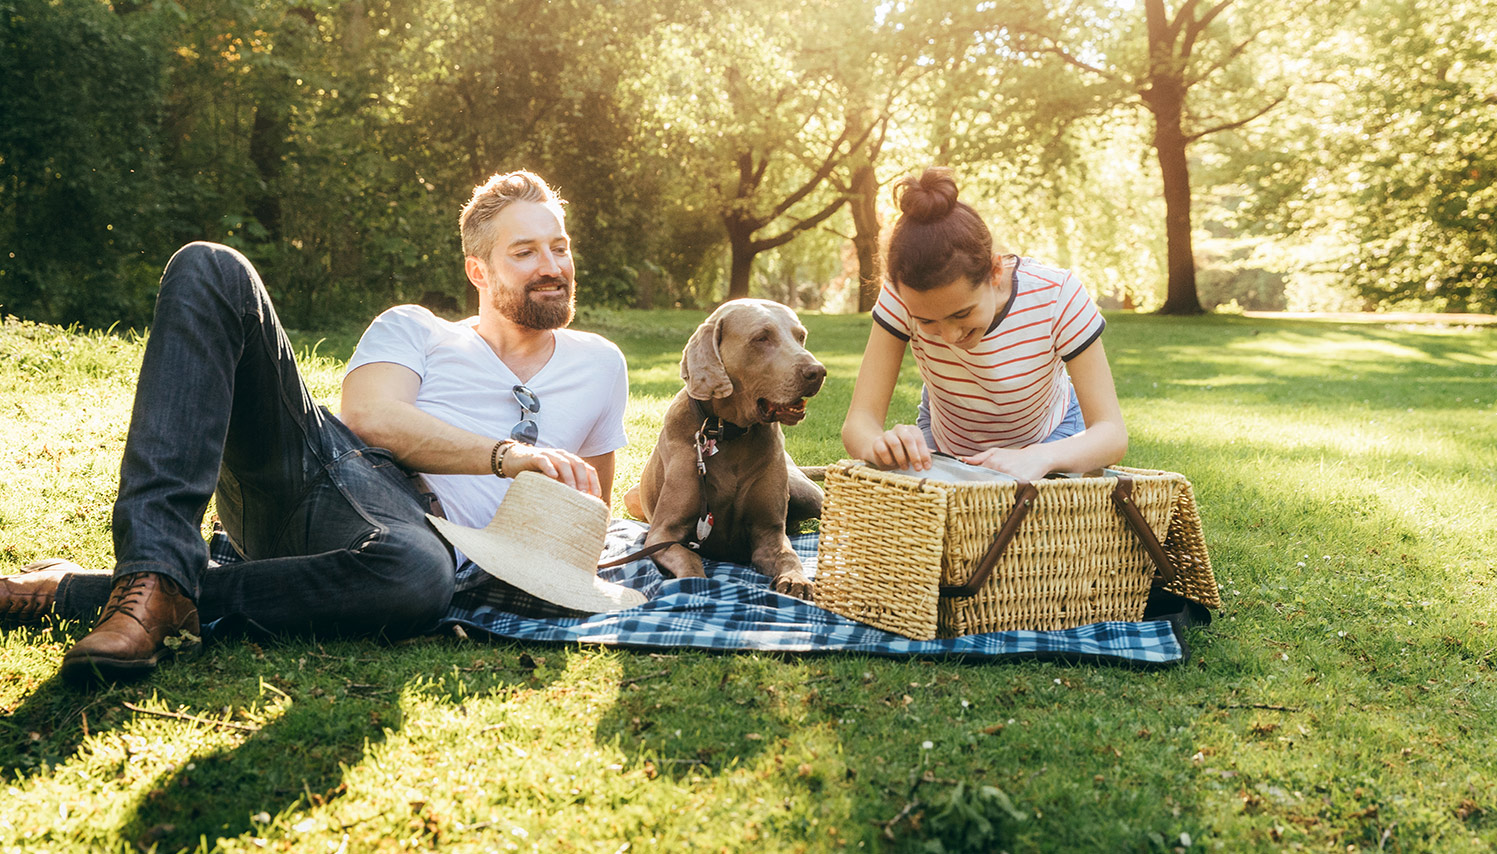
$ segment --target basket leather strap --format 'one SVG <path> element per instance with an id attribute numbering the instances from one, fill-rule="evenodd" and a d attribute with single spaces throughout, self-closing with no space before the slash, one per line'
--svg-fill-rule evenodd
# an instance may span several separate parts
<path id="1" fill-rule="evenodd" d="M 988 579 L 1005 549 L 1032 507 L 1038 491 L 1033 483 L 1026 481 L 1018 481 L 1015 495 L 1015 504 L 990 546 L 980 560 L 975 571 L 965 585 L 940 585 L 939 596 L 945 598 L 968 598 L 977 594 Z"/>
<path id="2" fill-rule="evenodd" d="M 1144 546 L 1153 561 L 1164 584 L 1169 584 L 1175 580 L 1175 569 L 1153 531 L 1132 499 L 1133 480 L 1127 477 L 1119 477 L 1111 496 L 1113 501 L 1121 511 L 1129 527 Z"/>

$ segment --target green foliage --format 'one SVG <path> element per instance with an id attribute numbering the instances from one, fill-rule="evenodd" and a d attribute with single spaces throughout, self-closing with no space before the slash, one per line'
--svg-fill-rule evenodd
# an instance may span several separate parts
<path id="1" fill-rule="evenodd" d="M 844 204 L 852 167 L 875 153 L 899 91 L 914 68 L 894 50 L 894 27 L 878 24 L 879 10 L 873 3 L 811 2 L 710 3 L 658 28 L 647 46 L 648 53 L 668 60 L 642 68 L 634 92 L 661 145 L 660 161 L 675 161 L 684 184 L 678 191 L 689 211 L 699 208 L 714 221 L 730 247 L 728 296 L 747 296 L 754 259 L 829 220 Z M 698 300 L 712 301 L 725 295 L 696 288 Z"/>
<path id="2" fill-rule="evenodd" d="M 468 300 L 454 218 L 473 186 L 495 171 L 526 167 L 546 175 L 568 199 L 583 303 L 607 306 L 710 306 L 731 279 L 758 294 L 788 296 L 787 279 L 801 278 L 807 305 L 851 306 L 849 238 L 867 255 L 892 212 L 886 183 L 935 161 L 957 167 L 965 197 L 988 217 L 1002 246 L 1074 268 L 1107 305 L 1155 308 L 1164 289 L 1166 242 L 1153 116 L 1135 107 L 1151 85 L 1142 3 L 1039 0 L 959 8 L 940 2 L 585 0 L 226 0 L 108 3 L 101 0 L 0 0 L 0 309 L 38 319 L 98 327 L 147 323 L 159 270 L 178 245 L 201 238 L 233 244 L 258 264 L 288 323 L 314 326 L 402 300 Z M 1358 293 L 1362 305 L 1487 310 L 1497 307 L 1496 107 L 1491 3 L 1396 0 L 1286 4 L 1231 0 L 1192 43 L 1182 128 L 1190 136 L 1197 225 L 1268 245 L 1253 249 L 1252 275 L 1208 268 L 1200 284 L 1208 302 L 1274 305 L 1273 282 L 1282 276 L 1289 307 L 1342 307 Z M 1211 134 L 1286 95 L 1268 120 Z M 842 204 L 873 195 L 853 230 Z M 1217 4 L 1165 4 L 1203 14 Z"/>
<path id="3" fill-rule="evenodd" d="M 1489 37 L 1497 17 L 1489 3 L 1432 4 L 1421 0 L 1382 0 L 1361 4 L 1337 26 L 1330 38 L 1310 39 L 1300 66 L 1309 72 L 1285 121 L 1244 139 L 1230 168 L 1240 170 L 1249 191 L 1239 221 L 1245 228 L 1303 243 L 1318 242 L 1336 247 L 1313 257 L 1305 272 L 1337 271 L 1355 287 L 1369 307 L 1421 305 L 1453 311 L 1497 310 L 1497 155 L 1497 105 L 1489 85 L 1497 71 L 1497 52 Z"/>
<path id="4" fill-rule="evenodd" d="M 106 326 L 120 318 L 139 319 L 149 310 L 154 284 L 148 268 L 158 262 L 163 211 L 170 198 L 161 186 L 160 124 L 165 85 L 161 13 L 116 14 L 96 0 L 8 0 L 0 4 L 0 248 L 0 305 L 7 311 Z"/>
<path id="5" fill-rule="evenodd" d="M 1438 15 L 1421 3 L 1396 3 L 1368 8 L 1359 43 L 1378 46 L 1379 72 L 1373 79 L 1362 78 L 1368 112 L 1363 114 L 1361 132 L 1372 139 L 1345 175 L 1378 174 L 1378 187 L 1353 182 L 1346 200 L 1354 210 L 1363 244 L 1348 271 L 1363 293 L 1378 301 L 1438 300 L 1451 311 L 1497 311 L 1497 106 L 1490 84 L 1497 71 L 1497 51 L 1489 37 L 1497 18 L 1489 4 L 1468 4 L 1459 13 L 1443 5 Z M 1410 138 L 1429 140 L 1414 157 L 1401 147 Z M 1401 103 L 1389 103 L 1390 85 Z"/>
<path id="6" fill-rule="evenodd" d="M 578 250 L 580 298 L 587 303 L 618 306 L 636 303 L 640 271 L 672 266 L 667 259 L 681 230 L 668 225 L 680 190 L 669 186 L 677 174 L 654 152 L 628 89 L 639 74 L 645 36 L 669 14 L 668 5 L 579 2 L 529 3 L 435 1 L 416 5 L 396 32 L 403 34 L 399 64 L 399 127 L 391 130 L 394 145 L 415 155 L 408 162 L 443 204 L 423 215 L 441 230 L 454 230 L 455 213 L 475 185 L 494 172 L 526 167 L 543 175 L 568 199 L 568 226 Z"/>

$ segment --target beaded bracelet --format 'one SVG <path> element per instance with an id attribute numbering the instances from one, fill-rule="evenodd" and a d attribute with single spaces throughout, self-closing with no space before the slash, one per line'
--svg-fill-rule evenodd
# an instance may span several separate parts
<path id="1" fill-rule="evenodd" d="M 508 452 L 509 448 L 517 443 L 513 440 L 501 440 L 496 442 L 491 451 L 491 469 L 493 474 L 498 477 L 503 478 L 507 476 L 503 473 L 503 465 L 504 459 Z"/>

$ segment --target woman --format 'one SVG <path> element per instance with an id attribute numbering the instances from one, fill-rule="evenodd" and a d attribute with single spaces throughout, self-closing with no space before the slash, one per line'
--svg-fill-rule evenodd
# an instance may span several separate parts
<path id="1" fill-rule="evenodd" d="M 900 212 L 886 250 L 887 283 L 873 312 L 874 321 L 841 436 L 850 455 L 887 467 L 930 469 L 932 449 L 1027 481 L 1058 471 L 1088 471 L 1119 462 L 1127 449 L 1127 435 L 1100 335 L 1106 324 L 1088 293 L 1069 271 L 1044 265 L 1032 259 L 994 253 L 991 231 L 973 209 L 960 201 L 950 169 L 930 167 L 919 178 L 905 177 L 894 188 Z M 887 430 L 883 426 L 906 347 L 912 350 L 925 384 L 916 425 L 898 424 Z"/>

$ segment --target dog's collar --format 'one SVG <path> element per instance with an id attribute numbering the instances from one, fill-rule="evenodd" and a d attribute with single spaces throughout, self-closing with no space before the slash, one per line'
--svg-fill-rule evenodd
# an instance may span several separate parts
<path id="1" fill-rule="evenodd" d="M 694 443 L 696 455 L 696 467 L 700 482 L 701 507 L 695 530 L 695 543 L 700 544 L 710 536 L 714 523 L 707 496 L 708 487 L 706 459 L 718 453 L 717 443 L 735 439 L 747 433 L 748 429 L 725 420 L 708 412 L 702 401 L 695 398 L 690 398 L 695 415 L 702 418 L 702 424 L 694 436 Z"/>
<path id="2" fill-rule="evenodd" d="M 702 419 L 702 424 L 698 431 L 698 438 L 709 442 L 730 441 L 745 435 L 749 429 L 738 425 L 709 413 L 701 401 L 695 398 L 690 398 L 693 409 L 696 415 Z"/>

